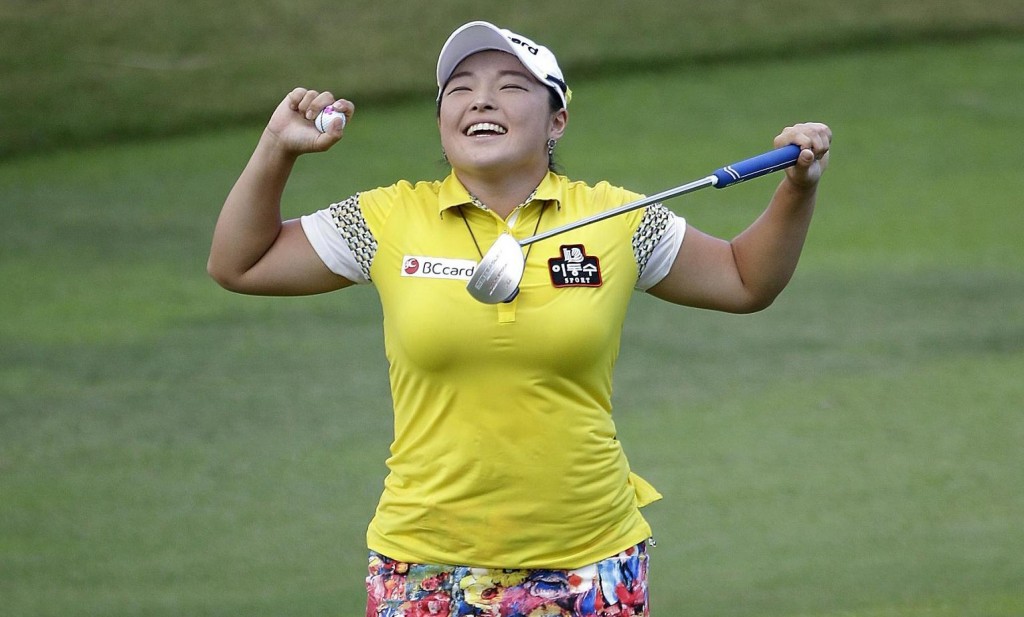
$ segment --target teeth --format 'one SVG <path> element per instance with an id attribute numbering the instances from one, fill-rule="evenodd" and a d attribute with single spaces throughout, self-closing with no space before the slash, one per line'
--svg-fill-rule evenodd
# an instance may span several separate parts
<path id="1" fill-rule="evenodd" d="M 505 128 L 493 123 L 478 123 L 471 126 L 466 130 L 466 134 L 470 136 L 480 132 L 493 132 L 499 134 L 504 134 L 507 132 Z"/>

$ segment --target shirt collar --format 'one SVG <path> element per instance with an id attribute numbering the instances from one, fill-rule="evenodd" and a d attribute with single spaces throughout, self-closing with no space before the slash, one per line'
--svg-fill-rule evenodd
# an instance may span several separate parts
<path id="1" fill-rule="evenodd" d="M 453 172 L 443 180 L 438 194 L 439 212 L 443 215 L 444 211 L 451 208 L 472 203 L 472 197 Z M 536 190 L 533 201 L 554 201 L 559 208 L 564 190 L 564 184 L 565 178 L 549 171 L 541 181 Z"/>

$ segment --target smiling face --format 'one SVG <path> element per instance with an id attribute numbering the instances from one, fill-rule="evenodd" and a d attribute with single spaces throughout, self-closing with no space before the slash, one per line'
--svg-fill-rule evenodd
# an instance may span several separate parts
<path id="1" fill-rule="evenodd" d="M 547 141 L 562 137 L 567 120 L 567 112 L 563 109 L 552 112 L 549 89 L 535 78 L 513 55 L 498 51 L 485 51 L 471 55 L 458 65 L 442 91 L 438 122 L 442 146 L 453 169 L 460 174 L 486 178 L 518 173 L 525 173 L 540 178 L 548 169 Z"/>

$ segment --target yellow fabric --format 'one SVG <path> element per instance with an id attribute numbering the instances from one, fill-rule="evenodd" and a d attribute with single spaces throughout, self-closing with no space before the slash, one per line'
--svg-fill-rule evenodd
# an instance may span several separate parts
<path id="1" fill-rule="evenodd" d="M 618 354 L 621 328 L 638 273 L 630 241 L 643 216 L 643 209 L 533 244 L 519 295 L 509 304 L 488 305 L 477 302 L 466 292 L 466 279 L 407 275 L 426 258 L 476 262 L 488 248 L 502 231 L 510 230 L 519 239 L 533 234 L 539 223 L 542 231 L 636 199 L 639 195 L 602 183 L 592 187 L 550 173 L 538 188 L 534 201 L 509 218 L 514 225 L 470 204 L 470 196 L 453 175 L 441 182 L 401 183 L 360 194 L 360 209 L 378 245 L 370 274 L 381 298 L 395 417 L 395 432 L 384 490 L 366 537 L 370 549 L 399 560 L 422 563 L 464 564 L 484 567 L 569 568 L 599 561 L 649 537 L 651 531 L 638 508 L 661 497 L 655 489 L 631 472 L 611 417 L 612 371 Z M 548 260 L 560 258 L 562 245 L 583 245 L 587 255 L 598 256 L 603 282 L 600 287 L 553 287 Z"/>

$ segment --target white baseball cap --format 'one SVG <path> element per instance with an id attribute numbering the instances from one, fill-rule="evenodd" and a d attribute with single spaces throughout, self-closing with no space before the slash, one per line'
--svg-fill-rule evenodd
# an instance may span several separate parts
<path id="1" fill-rule="evenodd" d="M 554 54 L 547 48 L 527 38 L 484 21 L 473 21 L 462 26 L 454 31 L 445 43 L 439 55 L 437 67 L 438 101 L 442 90 L 459 63 L 469 56 L 480 51 L 493 50 L 503 51 L 515 55 L 530 72 L 542 83 L 556 92 L 565 108 L 571 99 L 571 91 L 567 86 Z"/>

